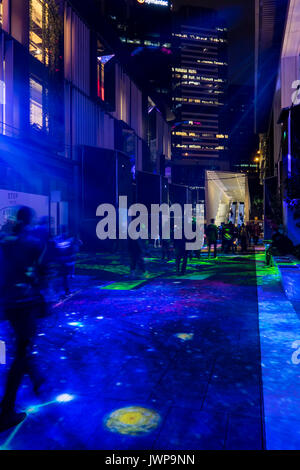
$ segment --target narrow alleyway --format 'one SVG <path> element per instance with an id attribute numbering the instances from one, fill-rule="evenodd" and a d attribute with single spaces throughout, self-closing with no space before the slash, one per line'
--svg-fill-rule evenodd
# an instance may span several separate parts
<path id="1" fill-rule="evenodd" d="M 244 256 L 226 256 L 209 261 L 205 258 L 191 262 L 185 276 L 175 276 L 173 262 L 163 263 L 153 258 L 147 260 L 150 275 L 147 280 L 127 281 L 127 268 L 119 264 L 118 257 L 82 258 L 79 267 L 75 294 L 68 300 L 57 305 L 52 316 L 42 322 L 34 353 L 45 374 L 46 381 L 43 388 L 43 395 L 38 400 L 34 395 L 29 380 L 25 381 L 18 398 L 20 408 L 29 411 L 27 419 L 16 430 L 0 434 L 2 448 L 19 449 L 258 449 L 264 447 L 264 428 L 262 410 L 262 387 L 255 254 Z M 12 347 L 6 330 L 8 349 Z"/>

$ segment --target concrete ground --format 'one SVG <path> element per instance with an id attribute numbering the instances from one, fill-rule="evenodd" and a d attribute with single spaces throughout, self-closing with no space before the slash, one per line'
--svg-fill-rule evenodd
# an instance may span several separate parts
<path id="1" fill-rule="evenodd" d="M 266 419 L 265 404 L 270 409 L 275 386 L 272 362 L 272 343 L 266 343 L 268 325 L 262 304 L 272 291 L 285 295 L 278 267 L 268 268 L 264 267 L 264 253 L 257 253 L 220 256 L 215 260 L 208 260 L 205 254 L 189 263 L 187 273 L 183 276 L 176 275 L 174 262 L 162 261 L 154 257 L 146 259 L 148 274 L 145 279 L 129 279 L 127 262 L 116 255 L 81 255 L 77 268 L 77 276 L 73 284 L 74 294 L 64 301 L 57 301 L 52 315 L 41 322 L 33 354 L 45 378 L 42 394 L 39 398 L 34 395 L 29 379 L 25 379 L 18 396 L 18 407 L 29 412 L 26 420 L 15 429 L 0 434 L 0 449 L 173 449 L 261 449 L 276 446 L 283 448 L 285 440 L 279 442 L 274 432 L 275 417 Z M 0 326 L 0 339 L 6 341 L 8 352 L 8 364 L 0 367 L 0 393 L 2 393 L 5 377 L 13 351 L 10 329 L 5 321 Z M 297 375 L 298 371 L 290 360 L 289 368 Z M 272 334 L 276 336 L 276 326 L 272 325 Z M 266 337 L 261 338 L 261 326 Z M 264 383 L 269 387 L 264 391 Z"/>

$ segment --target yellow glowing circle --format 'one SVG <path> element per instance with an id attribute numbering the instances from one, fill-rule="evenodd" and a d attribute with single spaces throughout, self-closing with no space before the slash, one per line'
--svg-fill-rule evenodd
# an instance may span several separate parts
<path id="1" fill-rule="evenodd" d="M 138 3 L 142 4 L 146 1 L 144 0 L 136 0 L 138 1 Z"/>
<path id="2" fill-rule="evenodd" d="M 194 335 L 193 333 L 187 334 L 189 333 L 179 333 L 175 334 L 176 337 L 184 341 L 188 341 L 193 339 Z"/>
<path id="3" fill-rule="evenodd" d="M 133 406 L 131 407 L 127 407 L 116 410 L 110 414 L 107 418 L 105 422 L 106 427 L 112 432 L 130 435 L 134 436 L 144 434 L 153 431 L 158 425 L 160 421 L 160 417 L 158 413 L 153 410 L 141 407 Z"/>

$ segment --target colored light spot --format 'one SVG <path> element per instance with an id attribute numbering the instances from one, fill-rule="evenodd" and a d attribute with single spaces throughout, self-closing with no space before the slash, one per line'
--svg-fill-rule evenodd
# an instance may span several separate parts
<path id="1" fill-rule="evenodd" d="M 83 325 L 79 322 L 69 322 L 68 325 L 71 326 L 76 326 L 83 327 Z"/>
<path id="2" fill-rule="evenodd" d="M 110 290 L 129 290 L 133 289 L 138 286 L 144 283 L 146 281 L 144 280 L 138 280 L 136 281 L 130 281 L 118 282 L 114 283 L 101 287 L 101 289 Z"/>
<path id="3" fill-rule="evenodd" d="M 189 333 L 179 333 L 175 334 L 175 336 L 183 341 L 189 341 L 193 339 L 194 335 L 193 333 L 187 334 Z"/>
<path id="4" fill-rule="evenodd" d="M 30 407 L 26 409 L 26 413 L 28 414 L 32 414 L 37 413 L 40 407 L 39 405 L 37 406 L 30 406 Z"/>
<path id="5" fill-rule="evenodd" d="M 72 401 L 74 399 L 74 395 L 71 395 L 66 393 L 64 394 L 59 395 L 56 397 L 56 401 L 60 403 L 64 403 Z"/>
<path id="6" fill-rule="evenodd" d="M 132 425 L 137 424 L 142 420 L 143 416 L 141 412 L 134 411 L 123 414 L 120 418 L 120 422 L 126 424 L 130 424 Z"/>
<path id="7" fill-rule="evenodd" d="M 112 432 L 123 434 L 132 435 L 132 436 L 144 434 L 152 431 L 158 426 L 160 421 L 160 417 L 158 413 L 150 409 L 139 407 L 131 406 L 133 407 L 128 407 L 119 409 L 111 413 L 107 418 L 105 422 L 106 427 Z"/>

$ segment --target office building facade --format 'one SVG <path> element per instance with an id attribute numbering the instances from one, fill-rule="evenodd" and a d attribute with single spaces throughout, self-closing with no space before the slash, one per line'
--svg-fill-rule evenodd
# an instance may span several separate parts
<path id="1" fill-rule="evenodd" d="M 57 233 L 60 226 L 67 225 L 77 232 L 82 216 L 83 180 L 82 163 L 88 149 L 99 167 L 103 167 L 102 178 L 108 178 L 101 155 L 110 155 L 112 160 L 118 154 L 122 155 L 128 163 L 131 184 L 137 171 L 155 171 L 161 156 L 166 160 L 170 159 L 170 130 L 166 121 L 155 105 L 149 109 L 150 96 L 136 82 L 122 60 L 122 55 L 108 34 L 102 32 L 94 20 L 101 14 L 96 2 L 87 1 L 85 5 L 78 1 L 42 0 L 1 0 L 0 5 L 1 36 L 0 87 L 0 179 L 1 227 L 18 204 L 32 205 L 38 216 L 50 216 L 52 233 Z M 149 122 L 155 114 L 156 138 L 151 144 L 148 137 Z M 97 184 L 101 187 L 101 180 Z"/>
<path id="2" fill-rule="evenodd" d="M 173 108 L 176 118 L 172 131 L 172 145 L 173 175 L 175 181 L 192 185 L 203 184 L 204 170 L 224 170 L 229 169 L 228 160 L 228 133 L 223 110 L 225 105 L 227 89 L 227 29 L 219 25 L 218 19 L 213 11 L 200 9 L 184 9 L 179 11 L 175 17 L 173 34 L 174 42 L 174 47 L 177 51 L 177 60 L 172 69 L 173 85 Z"/>

